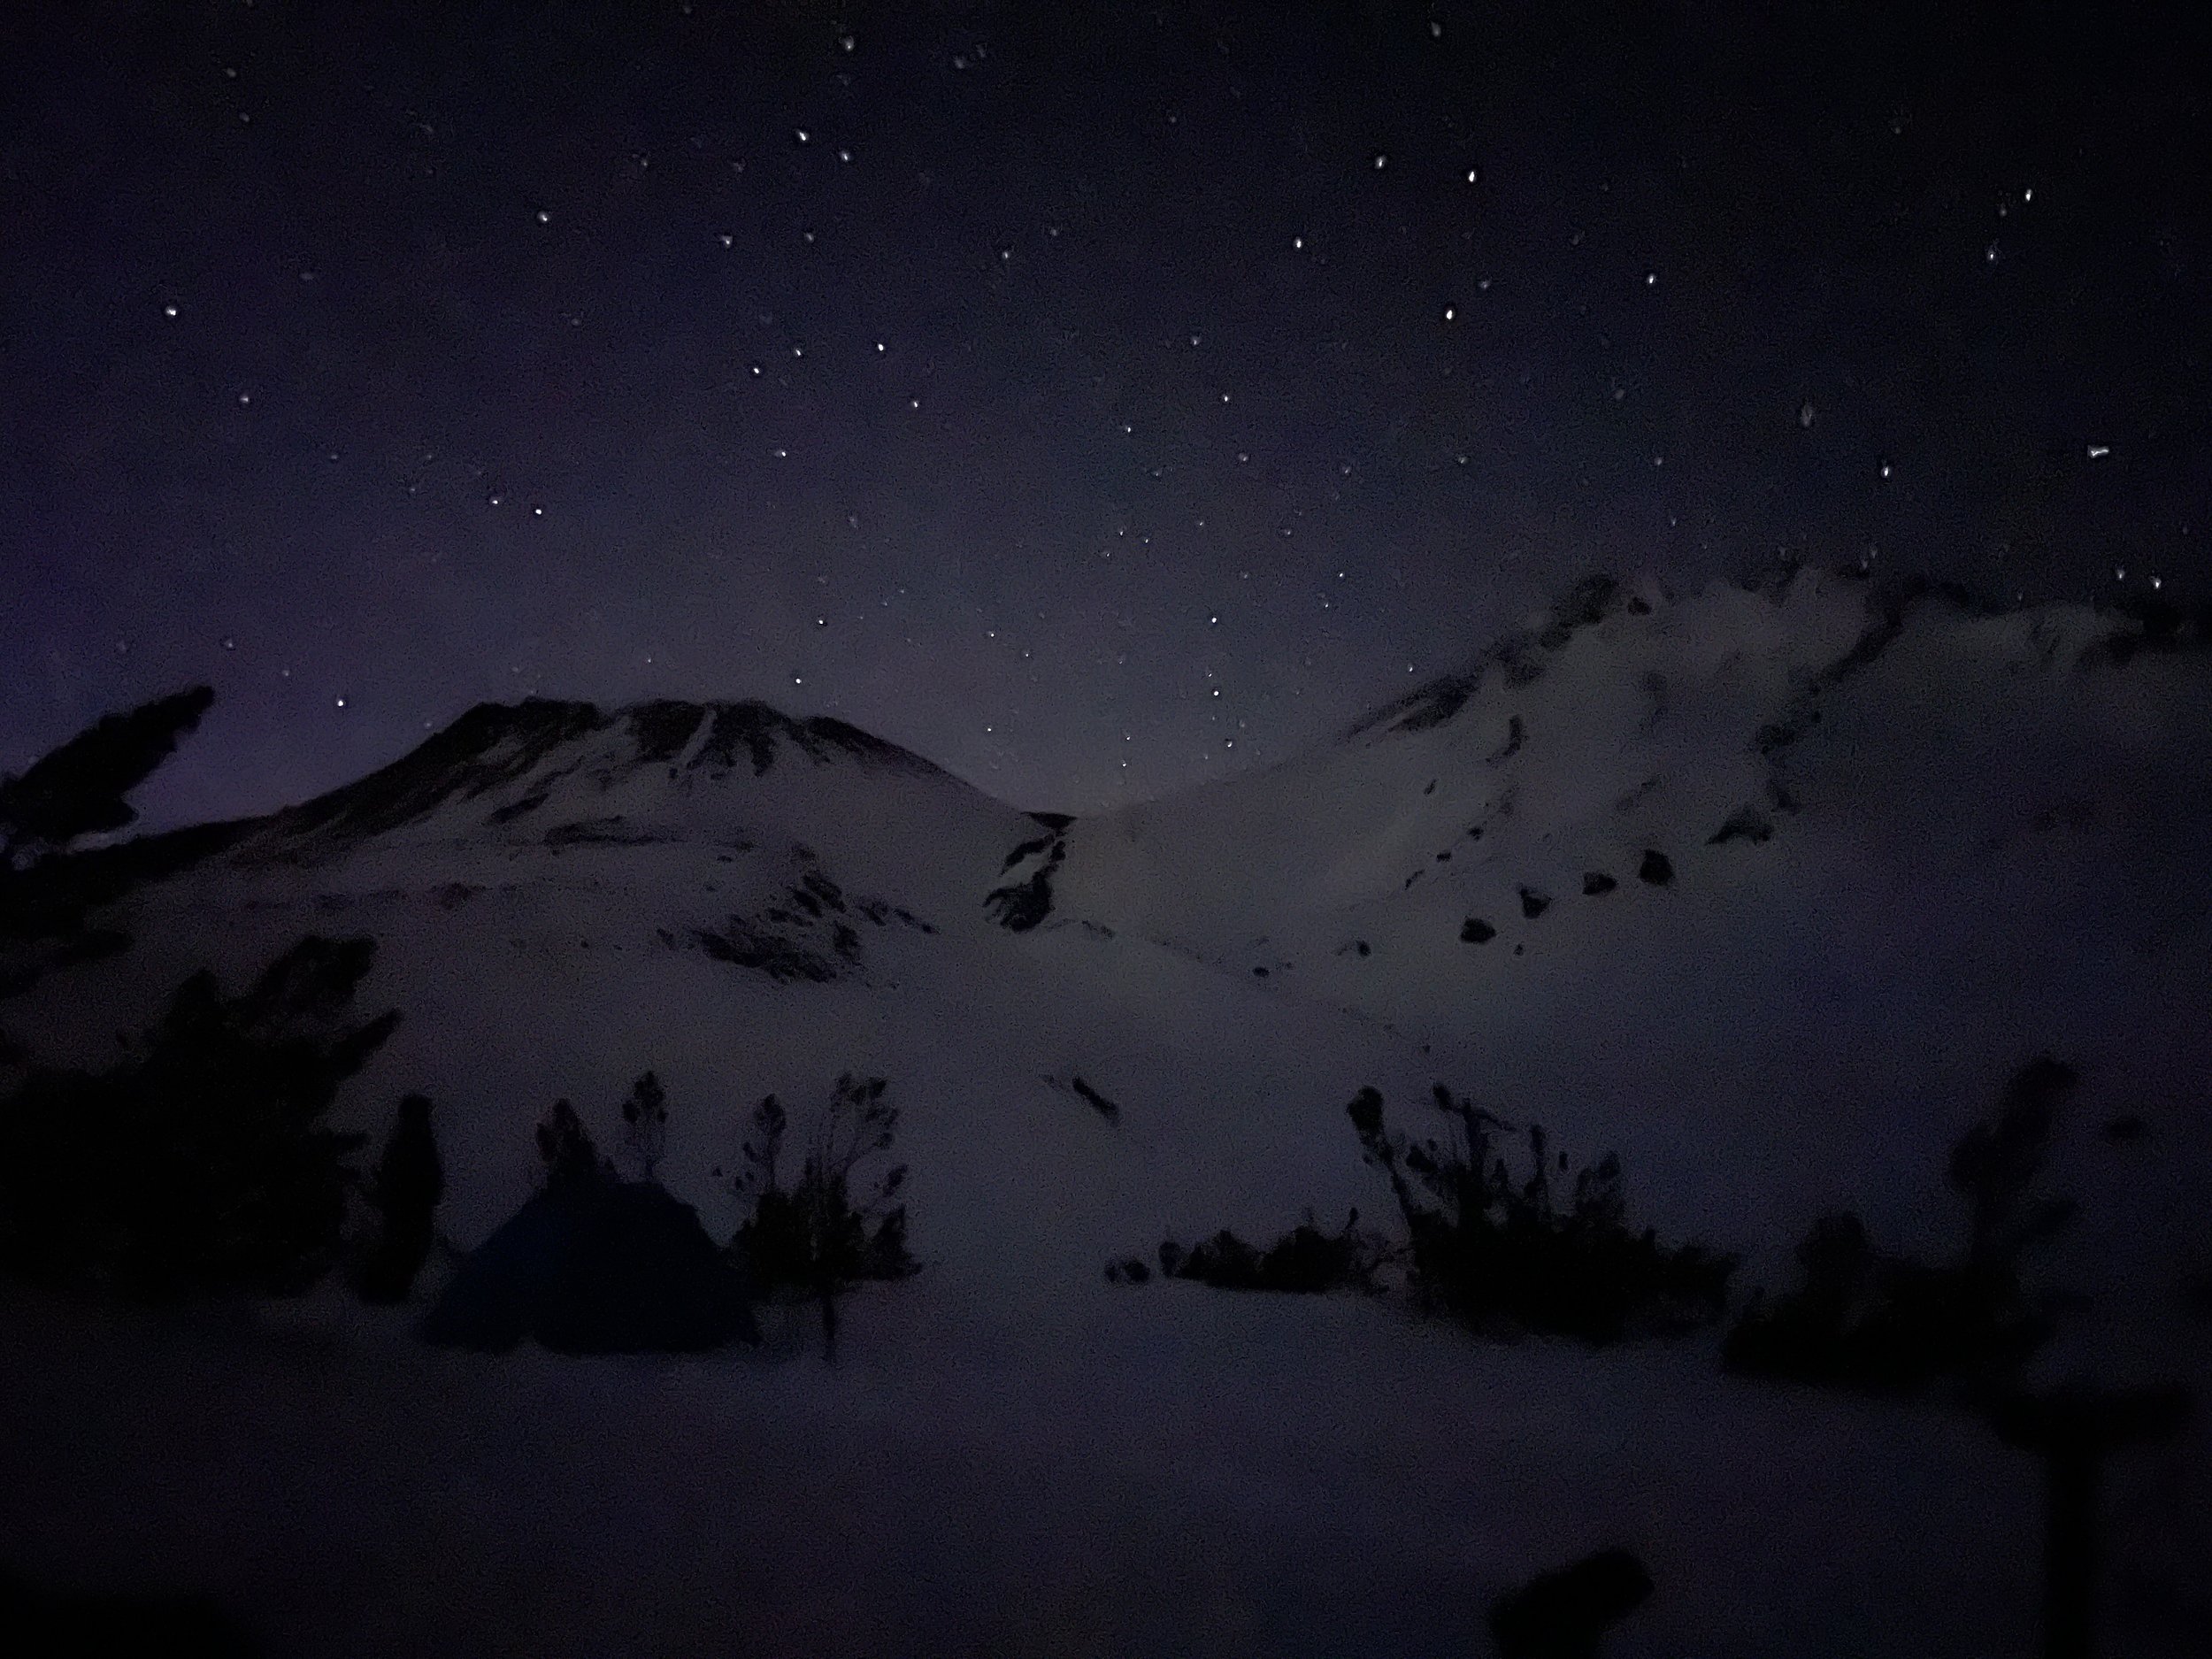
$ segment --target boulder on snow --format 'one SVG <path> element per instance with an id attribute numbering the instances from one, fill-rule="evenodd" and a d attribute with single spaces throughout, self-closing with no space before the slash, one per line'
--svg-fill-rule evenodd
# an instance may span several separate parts
<path id="1" fill-rule="evenodd" d="M 697 1352 L 759 1338 L 742 1275 L 707 1234 L 695 1210 L 653 1181 L 628 1182 L 595 1171 L 552 1181 L 465 1259 L 419 1329 L 435 1345 L 503 1353 L 527 1338 L 560 1353 Z"/>
<path id="2" fill-rule="evenodd" d="M 1763 844 L 1772 837 L 1773 828 L 1770 819 L 1755 806 L 1744 805 L 1733 811 L 1707 841 L 1709 846 L 1724 845 L 1738 839 Z"/>

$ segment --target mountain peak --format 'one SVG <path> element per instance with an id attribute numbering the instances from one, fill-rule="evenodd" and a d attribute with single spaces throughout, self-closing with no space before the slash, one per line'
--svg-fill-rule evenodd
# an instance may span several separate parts
<path id="1" fill-rule="evenodd" d="M 1620 614 L 1649 615 L 1670 597 L 1654 580 L 1627 585 L 1601 572 L 1579 580 L 1562 598 L 1524 627 L 1504 636 L 1483 651 L 1468 669 L 1439 677 L 1363 717 L 1342 733 L 1346 741 L 1379 731 L 1410 733 L 1443 724 L 1456 715 L 1490 672 L 1502 672 L 1509 685 L 1526 685 L 1544 673 L 1548 656 L 1568 644 L 1578 634 Z"/>
<path id="2" fill-rule="evenodd" d="M 343 848 L 436 817 L 456 816 L 456 829 L 503 826 L 535 816 L 572 780 L 584 780 L 599 804 L 627 783 L 686 791 L 733 776 L 758 778 L 803 759 L 809 771 L 841 764 L 910 777 L 944 777 L 938 767 L 910 751 L 830 716 L 795 717 L 758 700 L 698 703 L 657 698 L 607 710 L 589 702 L 530 697 L 516 703 L 479 703 L 398 759 L 357 780 L 273 817 L 267 833 L 287 843 Z"/>

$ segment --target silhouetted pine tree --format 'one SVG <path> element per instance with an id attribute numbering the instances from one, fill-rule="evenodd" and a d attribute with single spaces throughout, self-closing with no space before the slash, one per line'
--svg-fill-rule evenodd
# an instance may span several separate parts
<path id="1" fill-rule="evenodd" d="M 625 1147 L 641 1179 L 654 1180 L 664 1149 L 667 1120 L 664 1089 L 650 1069 L 637 1078 L 621 1110 L 625 1125 Z"/>
<path id="2" fill-rule="evenodd" d="M 173 752 L 180 736 L 195 729 L 214 697 L 211 687 L 200 686 L 147 703 L 125 713 L 111 713 L 32 764 L 21 776 L 0 780 L 0 868 L 13 867 L 21 858 L 61 849 L 82 835 L 123 828 L 137 816 L 123 798 Z"/>
<path id="3" fill-rule="evenodd" d="M 393 1126 L 366 1190 L 367 1200 L 378 1217 L 377 1237 L 359 1271 L 357 1284 L 363 1300 L 380 1305 L 404 1301 L 433 1246 L 434 1212 L 444 1188 L 444 1174 L 430 1123 L 430 1101 L 418 1093 L 403 1098 Z"/>
<path id="4" fill-rule="evenodd" d="M 544 1182 L 549 1189 L 603 1178 L 608 1172 L 591 1139 L 569 1099 L 558 1099 L 535 1128 L 535 1140 L 544 1168 Z"/>
<path id="5" fill-rule="evenodd" d="M 906 1165 L 893 1166 L 858 1200 L 851 1189 L 859 1165 L 892 1147 L 899 1111 L 884 1100 L 885 1079 L 857 1079 L 849 1073 L 839 1077 L 829 1106 L 819 1119 L 793 1187 L 782 1187 L 779 1165 L 788 1118 L 772 1094 L 756 1107 L 736 1187 L 753 1208 L 732 1240 L 731 1249 L 743 1257 L 757 1290 L 796 1289 L 814 1297 L 821 1307 L 826 1355 L 834 1358 L 838 1297 L 850 1284 L 867 1279 L 895 1279 L 918 1270 L 906 1246 L 906 1207 L 894 1202 L 905 1183 Z"/>
<path id="6" fill-rule="evenodd" d="M 202 1290 L 298 1291 L 314 1281 L 332 1261 L 354 1176 L 346 1160 L 364 1137 L 332 1132 L 322 1120 L 341 1084 L 362 1066 L 398 1023 L 396 1011 L 359 1023 L 349 1018 L 354 990 L 373 960 L 374 941 L 309 938 L 284 953 L 243 995 L 225 997 L 211 972 L 197 973 L 179 987 L 160 1022 L 104 1072 L 36 1068 L 0 1104 L 0 1267 L 34 1279 L 146 1298 Z"/>

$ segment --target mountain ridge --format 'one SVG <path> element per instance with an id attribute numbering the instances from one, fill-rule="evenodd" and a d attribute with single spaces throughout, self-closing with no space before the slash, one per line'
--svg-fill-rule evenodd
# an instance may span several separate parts
<path id="1" fill-rule="evenodd" d="M 195 969 L 242 981 L 307 932 L 379 941 L 364 998 L 407 1015 L 344 1106 L 363 1129 L 404 1089 L 441 1101 L 456 1238 L 480 1237 L 530 1188 L 530 1125 L 551 1098 L 570 1097 L 601 1135 L 627 1080 L 654 1067 L 675 1105 L 666 1179 L 724 1227 L 736 1121 L 763 1092 L 806 1101 L 842 1069 L 887 1076 L 907 1098 L 918 1248 L 979 1297 L 1037 1296 L 1161 1235 L 1279 1230 L 1301 1211 L 1375 1202 L 1341 1114 L 1358 1086 L 1418 1100 L 1437 1079 L 1469 1081 L 1578 1148 L 1617 1147 L 1653 1223 L 1739 1248 L 1793 1238 L 1819 1207 L 1850 1202 L 1901 1240 L 1947 1212 L 1940 1156 L 1963 1109 L 2042 1045 L 2080 1064 L 2097 1103 L 2148 1099 L 2154 1169 L 2093 1142 L 2080 1151 L 2101 1202 L 2177 1215 L 2212 1182 L 2204 1124 L 2183 1104 L 2209 1056 L 2193 989 L 2212 976 L 2212 677 L 2195 624 L 2167 632 L 2078 605 L 1990 614 L 1923 595 L 1886 610 L 1871 584 L 1803 572 L 1763 593 L 1722 584 L 1683 600 L 1629 584 L 1578 588 L 1526 641 L 1488 657 L 1439 718 L 1374 718 L 1290 760 L 1119 810 L 1077 818 L 1019 810 L 896 747 L 755 703 L 484 704 L 378 773 L 286 811 L 70 856 L 39 877 L 56 922 L 8 1018 L 63 1058 L 94 1063 Z M 1055 1082 L 1074 1075 L 1118 1106 L 1111 1123 Z"/>

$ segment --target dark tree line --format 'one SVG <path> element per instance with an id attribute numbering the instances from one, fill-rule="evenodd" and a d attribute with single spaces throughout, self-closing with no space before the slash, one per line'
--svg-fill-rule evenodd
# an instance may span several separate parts
<path id="1" fill-rule="evenodd" d="M 364 1138 L 331 1130 L 324 1119 L 340 1086 L 361 1068 L 398 1024 L 396 1011 L 362 1020 L 352 1016 L 354 991 L 374 959 L 373 941 L 307 938 L 280 956 L 245 993 L 226 996 L 211 972 L 196 973 L 177 990 L 161 1018 L 117 1062 L 100 1071 L 33 1065 L 0 1102 L 0 1269 L 41 1282 L 149 1298 L 208 1290 L 296 1291 L 313 1282 L 336 1258 L 354 1177 L 348 1161 Z"/>

